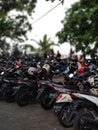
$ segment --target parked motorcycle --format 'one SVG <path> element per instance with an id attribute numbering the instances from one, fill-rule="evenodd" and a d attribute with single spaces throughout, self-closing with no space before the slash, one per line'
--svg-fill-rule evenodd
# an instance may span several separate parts
<path id="1" fill-rule="evenodd" d="M 30 80 L 18 81 L 20 88 L 18 91 L 15 100 L 16 98 L 16 103 L 20 106 L 24 106 L 30 103 L 35 101 L 37 99 L 38 91 L 38 81 L 42 79 L 48 79 L 47 75 L 46 74 L 46 70 L 44 69 L 34 69 L 36 70 L 29 69 L 29 74 L 31 74 L 30 77 L 31 77 Z"/>
<path id="2" fill-rule="evenodd" d="M 74 90 L 69 93 L 60 93 L 60 94 L 57 98 L 55 103 L 53 107 L 53 110 L 56 114 L 57 115 L 60 122 L 63 126 L 68 127 L 72 126 L 74 121 L 75 116 L 79 114 L 77 113 L 82 110 L 87 109 L 95 111 L 97 111 L 98 107 L 97 108 L 98 102 L 98 95 L 95 95 L 98 94 L 97 90 L 98 92 L 98 89 L 97 88 L 92 88 L 91 87 L 90 92 L 87 92 Z M 96 89 L 96 93 L 95 94 L 95 89 Z"/>
<path id="3" fill-rule="evenodd" d="M 2 67 L 0 70 L 1 70 L 0 77 L 0 98 L 2 98 L 3 97 L 5 92 L 5 87 L 7 90 L 7 83 L 10 87 L 14 82 L 14 81 L 18 76 L 18 79 L 22 77 L 21 76 L 19 70 L 15 67 L 11 67 L 5 68 L 7 67 Z"/>
<path id="4" fill-rule="evenodd" d="M 83 73 L 80 77 L 80 75 L 78 76 L 73 76 L 72 74 L 69 74 L 68 77 L 69 80 L 66 81 L 68 82 L 67 85 L 64 81 L 64 84 L 60 82 L 47 81 L 43 80 L 45 81 L 39 81 L 39 86 L 42 86 L 40 90 L 39 88 L 40 102 L 42 107 L 47 110 L 52 108 L 55 101 L 58 95 L 63 91 L 63 92 L 67 90 L 65 89 L 75 90 L 88 91 L 88 90 L 90 87 L 91 86 L 90 83 L 85 81 L 84 79 L 85 73 L 83 76 Z M 72 77 L 70 76 L 72 75 Z"/>
<path id="5" fill-rule="evenodd" d="M 60 93 L 56 99 L 56 100 L 52 109 L 53 112 L 55 113 L 59 120 L 61 124 L 65 127 L 71 127 L 73 125 L 73 121 L 75 112 L 75 109 L 74 104 L 77 105 L 77 102 L 74 102 L 74 98 L 75 98 L 72 94 L 72 90 L 67 90 L 66 92 L 62 93 Z"/>
<path id="6" fill-rule="evenodd" d="M 72 88 L 71 86 L 63 85 L 62 82 L 58 82 L 48 81 L 44 81 L 42 80 L 38 82 L 39 89 L 37 90 L 39 91 L 38 94 L 37 98 L 40 99 L 40 103 L 43 108 L 43 109 L 47 110 L 52 109 L 53 106 L 56 100 L 56 99 L 60 93 L 68 91 L 69 89 L 73 89 Z"/>

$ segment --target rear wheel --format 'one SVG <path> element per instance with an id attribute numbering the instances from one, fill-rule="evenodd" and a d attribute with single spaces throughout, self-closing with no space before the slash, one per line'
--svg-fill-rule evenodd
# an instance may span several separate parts
<path id="1" fill-rule="evenodd" d="M 20 89 L 17 94 L 16 97 L 16 103 L 20 106 L 25 106 L 29 104 L 29 100 L 30 98 L 28 89 Z"/>
<path id="2" fill-rule="evenodd" d="M 93 117 L 91 113 L 86 111 L 87 112 L 83 111 L 81 112 L 79 112 L 76 116 L 74 122 L 73 128 L 75 128 L 72 130 L 98 130 L 98 128 L 94 129 L 91 128 L 91 127 L 84 125 L 82 118 L 84 117 L 88 117 L 92 119 L 93 119 Z"/>
<path id="3" fill-rule="evenodd" d="M 8 103 L 13 102 L 15 101 L 15 100 L 13 96 L 13 88 L 9 86 L 7 86 L 4 91 L 3 93 L 4 99 L 7 101 L 5 102 L 10 102 Z"/>

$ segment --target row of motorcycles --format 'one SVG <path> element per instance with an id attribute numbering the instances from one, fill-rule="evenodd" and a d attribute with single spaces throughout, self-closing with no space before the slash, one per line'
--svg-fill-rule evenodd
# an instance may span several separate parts
<path id="1" fill-rule="evenodd" d="M 49 61 L 47 62 L 43 62 L 38 68 L 37 65 L 40 63 L 36 62 L 36 66 L 25 64 L 19 64 L 13 63 L 11 62 L 10 66 L 4 66 L 6 65 L 1 66 L 0 71 L 0 98 L 8 102 L 12 102 L 14 101 L 20 106 L 25 106 L 31 103 L 38 101 L 43 109 L 47 111 L 51 109 L 57 117 L 59 121 L 65 128 L 69 128 L 73 126 L 73 130 L 98 130 L 98 72 L 97 67 L 96 65 L 91 63 L 91 61 L 85 63 L 84 71 L 80 74 L 77 69 L 76 63 L 75 62 L 77 61 L 72 61 L 67 64 L 65 64 L 61 62 L 57 64 Z M 63 83 L 59 81 L 54 81 L 52 80 L 54 75 L 58 74 L 58 72 L 63 75 L 64 79 Z M 63 66 L 64 70 L 61 72 L 61 67 L 59 70 L 59 67 L 61 63 L 65 66 Z"/>

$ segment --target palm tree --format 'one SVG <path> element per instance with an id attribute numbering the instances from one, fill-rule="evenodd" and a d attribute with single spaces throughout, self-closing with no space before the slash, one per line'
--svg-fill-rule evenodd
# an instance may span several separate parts
<path id="1" fill-rule="evenodd" d="M 44 35 L 42 40 L 39 40 L 39 42 L 33 39 L 32 40 L 36 42 L 39 46 L 38 51 L 39 52 L 44 55 L 48 53 L 50 50 L 52 46 L 57 46 L 59 45 L 55 43 L 50 39 L 52 38 L 48 38 L 47 34 Z"/>

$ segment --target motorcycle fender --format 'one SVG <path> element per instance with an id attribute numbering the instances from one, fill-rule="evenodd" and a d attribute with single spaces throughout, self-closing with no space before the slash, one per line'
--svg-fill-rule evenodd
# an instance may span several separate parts
<path id="1" fill-rule="evenodd" d="M 18 90 L 22 87 L 20 86 L 14 86 L 13 88 L 14 90 Z"/>
<path id="2" fill-rule="evenodd" d="M 36 98 L 39 99 L 40 98 L 42 94 L 45 90 L 44 88 L 40 88 L 42 89 L 38 89 L 38 94 Z"/>
<path id="3" fill-rule="evenodd" d="M 61 94 L 57 97 L 56 102 L 57 103 L 68 102 L 72 102 L 73 101 L 70 95 L 68 94 Z"/>

